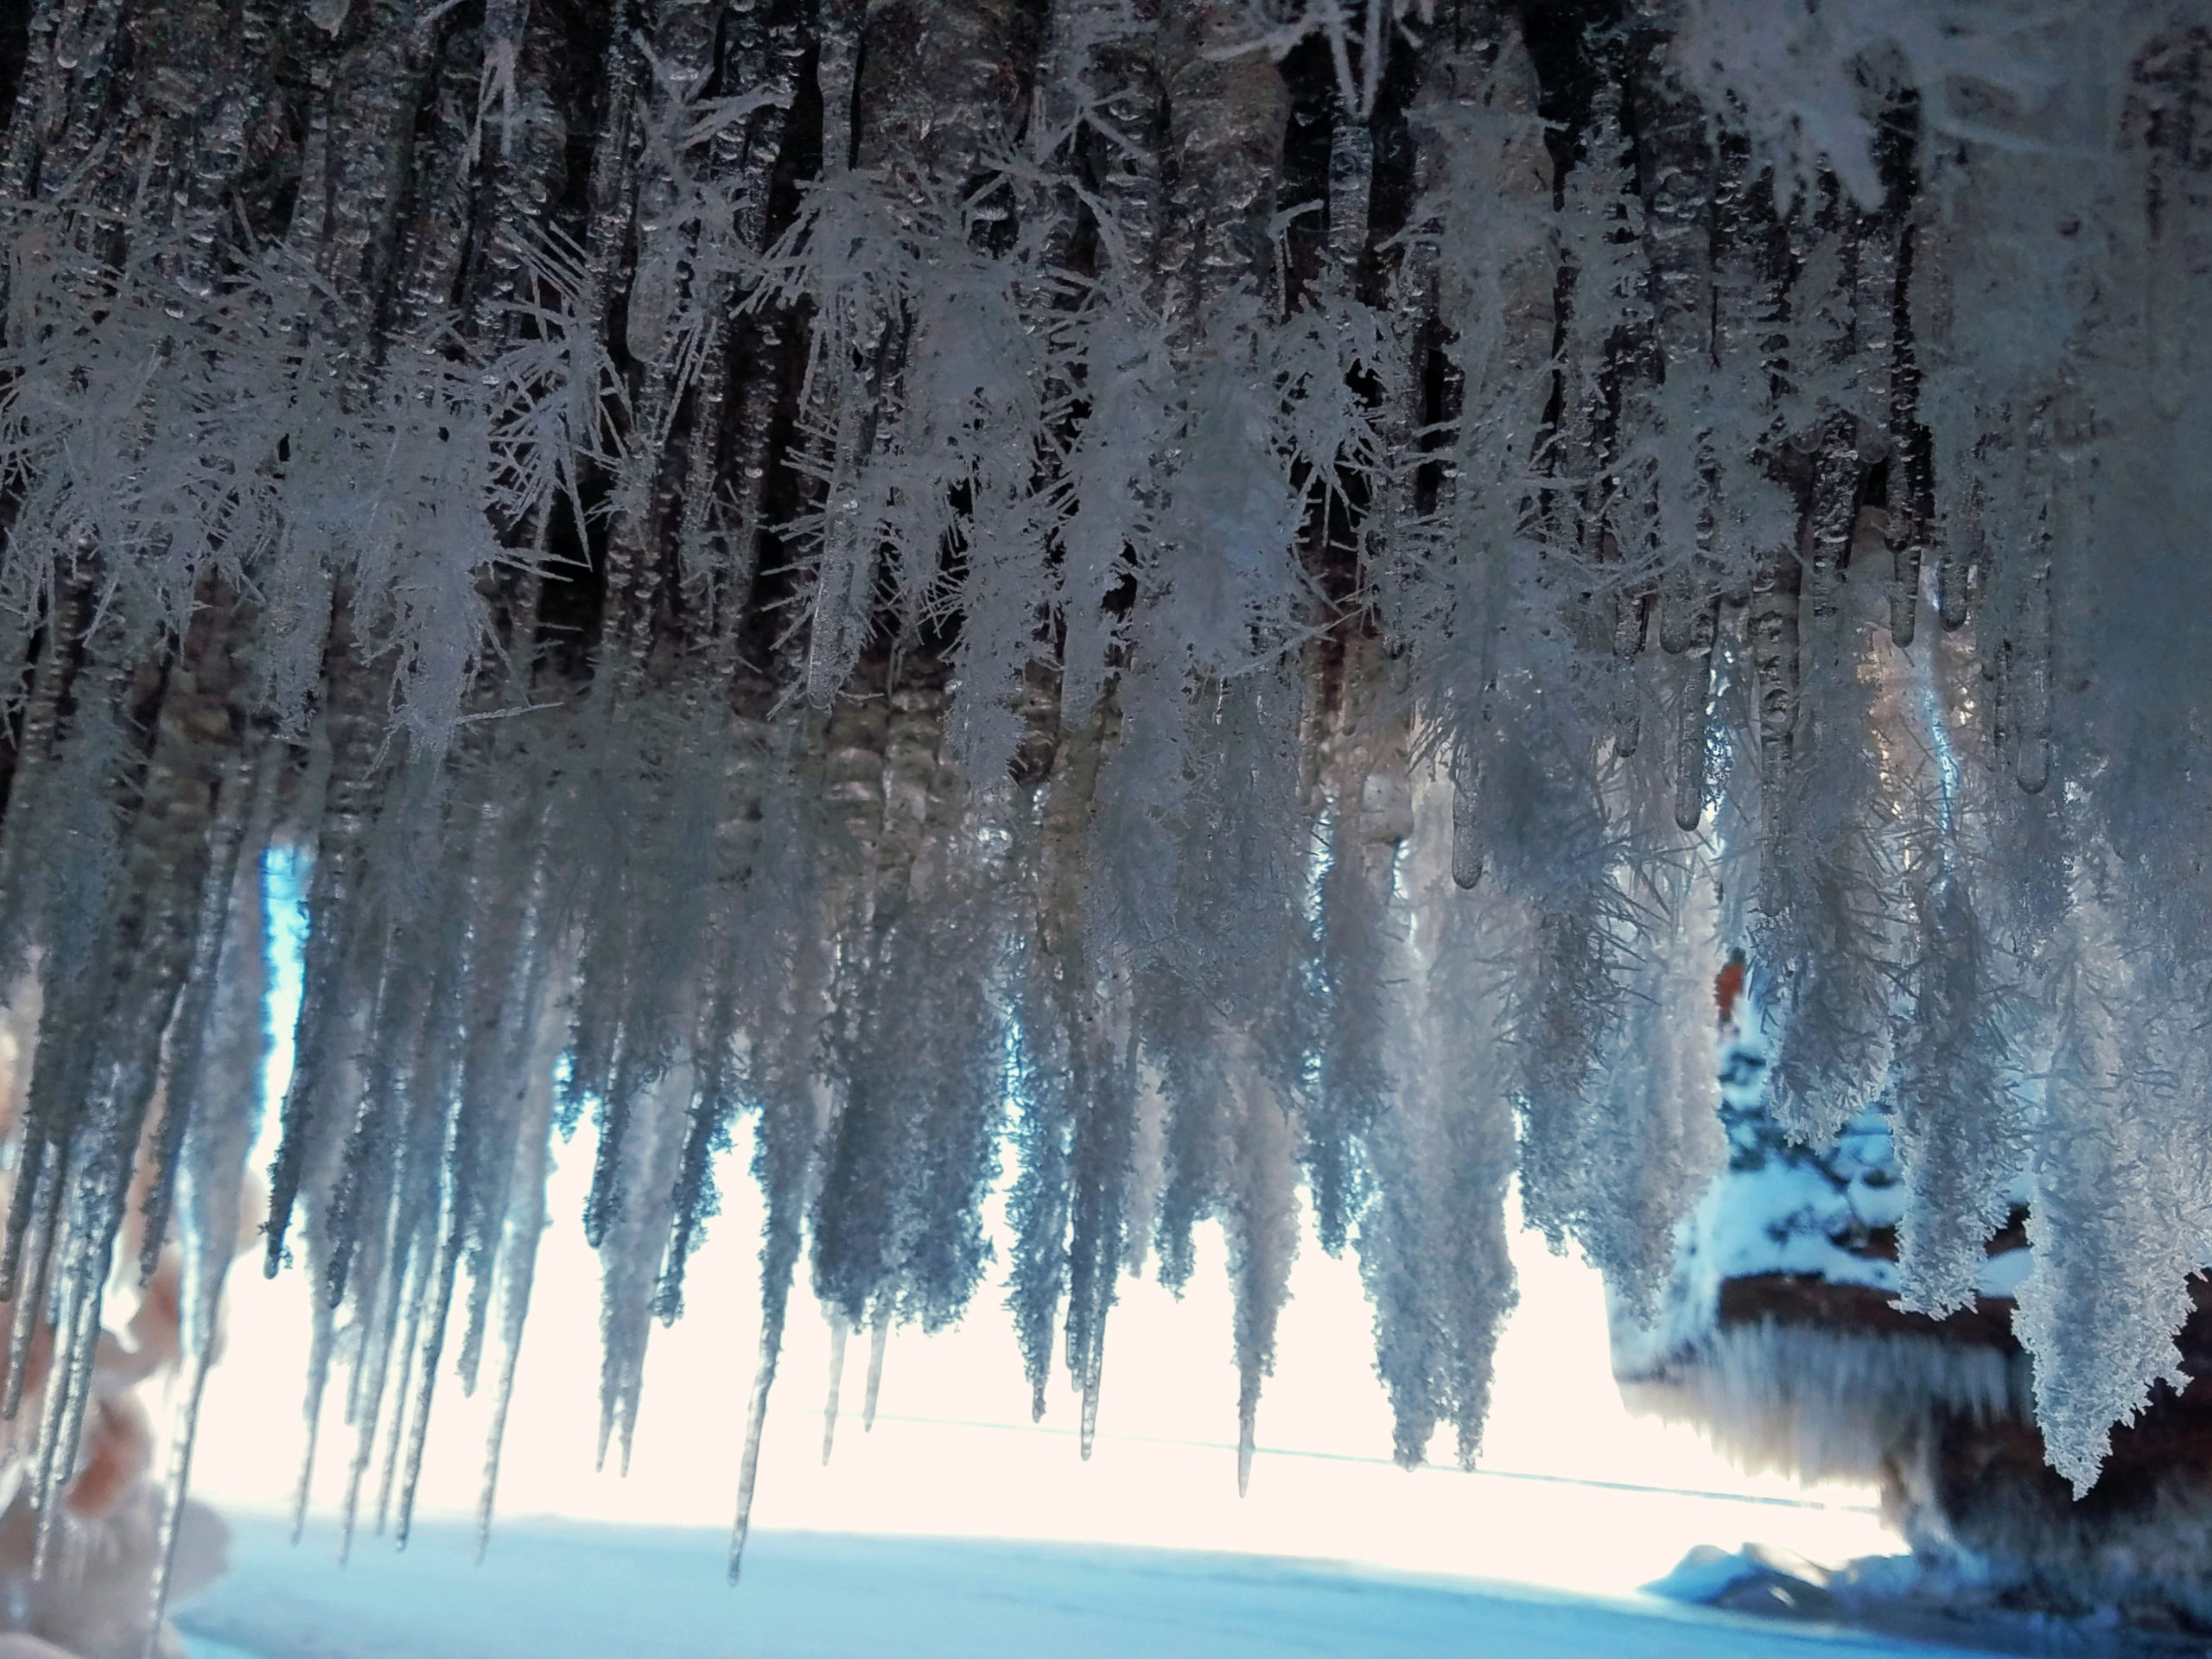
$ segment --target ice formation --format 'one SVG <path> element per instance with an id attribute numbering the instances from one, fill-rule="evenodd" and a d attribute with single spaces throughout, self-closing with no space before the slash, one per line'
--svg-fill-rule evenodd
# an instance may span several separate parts
<path id="1" fill-rule="evenodd" d="M 1940 1610 L 1953 1619 L 2075 1620 L 2199 1634 L 2212 1624 L 2212 1288 L 2201 1273 L 2190 1283 L 2191 1310 L 2176 1338 L 2183 1384 L 2155 1389 L 2133 1421 L 2114 1428 L 2094 1485 L 2083 1495 L 2048 1465 L 2016 1298 L 2033 1269 L 2031 1179 L 2024 1170 L 2007 1194 L 2004 1220 L 1980 1239 L 1967 1296 L 1938 1314 L 1906 1300 L 1899 1224 L 1910 1212 L 1896 1106 L 1861 1113 L 1825 1145 L 1792 1144 L 1774 1122 L 1762 1079 L 1771 1047 L 1755 1010 L 1725 1031 L 1722 1090 L 1729 1161 L 1677 1230 L 1675 1262 L 1662 1294 L 1645 1314 L 1617 1297 L 1612 1311 L 1614 1370 L 1631 1408 L 1695 1427 L 1742 1466 L 1875 1486 L 1885 1518 L 1911 1546 L 1912 1556 L 1862 1561 L 1832 1582 L 1859 1616 Z M 1720 1594 L 1765 1569 L 1689 1560 L 1668 1593 Z"/>
<path id="2" fill-rule="evenodd" d="M 2033 1423 L 2033 1379 L 2009 1321 L 2013 1297 L 2034 1260 L 2023 1238 L 2028 1184 L 2021 1176 L 1999 1195 L 2008 1226 L 1977 1234 L 1967 1294 L 1945 1313 L 1973 1315 L 1943 1319 L 1904 1303 L 1909 1275 L 1899 1229 L 1910 1198 L 1901 1172 L 1896 1112 L 1869 1109 L 1850 1119 L 1829 1142 L 1793 1142 L 1776 1124 L 1765 1077 L 1773 1053 L 1754 977 L 1732 1020 L 1725 1021 L 1719 1094 L 1729 1145 L 1726 1162 L 1678 1227 L 1665 1289 L 1641 1308 L 1616 1294 L 1611 1312 L 1614 1373 L 1631 1408 L 1694 1425 L 1742 1467 L 1814 1481 L 1884 1482 L 1945 1417 L 1974 1425 Z"/>
<path id="3" fill-rule="evenodd" d="M 1648 1306 L 1720 1141 L 1710 1109 L 1712 973 L 1732 941 L 1770 972 L 1776 1120 L 1814 1139 L 1886 1102 L 1905 1167 L 1901 1294 L 1934 1309 L 1972 1295 L 1983 1226 L 2030 1170 L 2036 1267 L 2018 1296 L 2050 1456 L 2080 1486 L 2173 1354 L 2212 1221 L 2208 718 L 2212 35 L 2197 0 L 17 0 L 1 8 L 0 560 L 0 950 L 27 1081 L 0 1289 L 18 1308 L 4 1405 L 16 1412 L 33 1332 L 56 1332 L 33 1494 L 50 1513 L 94 1393 L 92 1357 L 125 1224 L 185 1243 L 188 1363 L 207 1357 L 223 1210 L 260 1103 L 263 882 L 272 850 L 308 869 L 306 963 L 264 1248 L 319 1289 L 311 1396 L 352 1427 L 352 1499 L 406 1522 L 437 1389 L 507 1387 L 530 1300 L 549 1134 L 594 1137 L 586 1231 L 605 1262 L 605 1443 L 627 1444 L 652 1320 L 677 1316 L 725 1148 L 747 1145 L 768 1205 L 741 1545 L 787 1300 L 801 1276 L 848 1331 L 942 1327 L 1002 1284 L 1040 1412 L 1064 1370 L 1089 1439 L 1118 1278 L 1150 1258 L 1176 1283 L 1201 1222 L 1228 1233 L 1247 1460 L 1306 1187 L 1323 1248 L 1358 1252 L 1404 1461 L 1447 1422 L 1471 1459 L 1510 1283 L 1501 1206 L 1517 1167 L 1529 1219 Z M 1009 1158 L 1013 1257 L 993 1276 L 982 1200 Z"/>

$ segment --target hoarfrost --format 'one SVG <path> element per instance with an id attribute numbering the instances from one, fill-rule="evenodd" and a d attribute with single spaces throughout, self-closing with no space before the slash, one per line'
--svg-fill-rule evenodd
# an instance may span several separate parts
<path id="1" fill-rule="evenodd" d="M 2204 340 L 2212 339 L 2212 45 L 2191 8 L 1694 1 L 1618 30 L 1573 11 L 1460 0 L 1283 10 L 1229 1 L 649 5 L 602 39 L 525 4 L 230 10 L 191 0 L 161 29 L 117 7 L 36 9 L 19 52 L 2 189 L 0 938 L 20 1125 L 0 1283 L 16 1306 L 2 1401 L 15 1414 L 42 1332 L 60 1344 L 32 1484 L 44 1503 L 68 1478 L 113 1256 L 142 1201 L 148 1262 L 173 1236 L 194 1267 L 187 1347 L 203 1354 L 214 1222 L 241 1156 L 253 872 L 272 848 L 311 858 L 304 976 L 264 1255 L 315 1281 L 310 1421 L 334 1382 L 353 1433 L 348 1497 L 404 1531 L 427 1420 L 448 1366 L 507 1397 L 530 1299 L 550 1133 L 594 1137 L 586 1232 L 603 1257 L 607 1442 L 634 1423 L 652 1318 L 675 1318 L 741 1122 L 765 1193 L 763 1324 L 734 1543 L 742 1547 L 793 1277 L 870 1341 L 869 1401 L 893 1326 L 959 1319 L 992 1274 L 983 1198 L 1011 1155 L 1008 1305 L 1039 1411 L 1064 1364 L 1091 1444 L 1119 1274 L 1188 1276 L 1197 1224 L 1228 1229 L 1246 1461 L 1306 1188 L 1323 1249 L 1357 1251 L 1405 1462 L 1446 1421 L 1473 1458 L 1510 1284 L 1502 1216 L 1516 1168 L 1529 1218 L 1647 1302 L 1713 1142 L 1704 986 L 1730 943 L 1760 970 L 1779 1121 L 1815 1137 L 1887 1101 L 1904 1173 L 1900 1294 L 1930 1311 L 1961 1306 L 2018 1167 L 2032 1167 L 2036 1267 L 2018 1300 L 2051 1456 L 2079 1485 L 2160 1376 L 2205 1246 L 2208 685 Z"/>

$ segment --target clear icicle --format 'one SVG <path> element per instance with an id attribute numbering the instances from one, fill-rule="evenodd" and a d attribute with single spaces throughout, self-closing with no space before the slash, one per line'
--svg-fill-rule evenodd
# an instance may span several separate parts
<path id="1" fill-rule="evenodd" d="M 149 1613 L 149 1659 L 162 1624 L 185 1512 L 200 1413 L 218 1344 L 221 1293 L 242 1233 L 243 1174 L 258 1118 L 268 1040 L 264 1024 L 267 983 L 265 898 L 259 860 L 273 801 L 266 771 L 235 868 L 224 942 L 212 969 L 217 984 L 200 1008 L 208 1031 L 195 1050 L 200 1107 L 177 1141 L 174 1196 L 181 1224 L 180 1344 L 188 1368 L 172 1433 Z"/>
<path id="2" fill-rule="evenodd" d="M 830 1341 L 828 1389 L 823 1414 L 822 1461 L 825 1466 L 830 1463 L 833 1452 L 849 1326 L 841 1313 L 832 1310 L 828 1315 Z"/>
<path id="3" fill-rule="evenodd" d="M 887 1312 L 879 1312 L 872 1325 L 862 1418 L 863 1433 L 871 1432 L 875 1420 L 892 1323 Z"/>
<path id="4" fill-rule="evenodd" d="M 545 1182 L 550 1167 L 550 1146 L 554 1096 L 554 1074 L 566 1029 L 565 1010 L 553 975 L 546 975 L 527 1052 L 531 1069 L 524 1081 L 515 1149 L 514 1200 L 505 1217 L 500 1255 L 499 1358 L 476 1517 L 476 1555 L 480 1561 L 488 1546 L 504 1440 L 520 1357 L 541 1239 L 546 1224 Z"/>
<path id="5" fill-rule="evenodd" d="M 781 1306 L 764 1332 L 761 1350 L 749 1396 L 735 1502 L 735 1514 L 728 1557 L 727 1579 L 733 1585 L 739 1581 L 745 1545 L 748 1540 L 768 1399 L 774 1378 L 782 1333 Z"/>

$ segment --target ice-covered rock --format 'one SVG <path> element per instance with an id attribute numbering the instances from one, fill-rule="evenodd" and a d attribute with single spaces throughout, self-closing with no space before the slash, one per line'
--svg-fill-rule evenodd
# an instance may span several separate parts
<path id="1" fill-rule="evenodd" d="M 2013 1331 L 2014 1294 L 2034 1264 L 2029 1181 L 2020 1179 L 2005 1226 L 1986 1238 L 1973 1301 L 1941 1317 L 1901 1306 L 1897 1246 L 1899 1165 L 1886 1102 L 1852 1119 L 1831 1143 L 1807 1147 L 1782 1133 L 1765 1108 L 1763 1084 L 1768 1046 L 1756 1004 L 1726 1046 L 1721 1093 L 1732 1158 L 1677 1234 L 1675 1270 L 1656 1319 L 1647 1324 L 1618 1301 L 1613 1311 L 1614 1364 L 1626 1401 L 1656 1415 L 1694 1423 L 1745 1467 L 1878 1484 L 1886 1514 L 1916 1552 L 1912 1563 L 1864 1564 L 1830 1587 L 1872 1610 L 2035 1610 L 2078 1621 L 2105 1609 L 2133 1625 L 2212 1630 L 2212 1288 L 2192 1280 L 2192 1311 L 2178 1336 L 2181 1387 L 2160 1386 L 2139 1416 L 2115 1430 L 2100 1478 L 2079 1497 L 2050 1466 L 2036 1422 L 2032 1363 Z M 1751 1560 L 1705 1548 L 1679 1571 L 1668 1593 L 1707 1601 L 1758 1577 Z"/>

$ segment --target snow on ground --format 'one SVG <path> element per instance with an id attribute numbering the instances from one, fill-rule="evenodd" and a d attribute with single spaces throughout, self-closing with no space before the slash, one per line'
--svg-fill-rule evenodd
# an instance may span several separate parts
<path id="1" fill-rule="evenodd" d="M 537 1522 L 509 1523 L 481 1568 L 472 1567 L 465 1527 L 424 1527 L 404 1556 L 372 1546 L 342 1570 L 334 1565 L 327 1534 L 290 1551 L 280 1522 L 256 1517 L 238 1525 L 233 1575 L 181 1617 L 202 1659 L 1869 1659 L 1941 1650 L 1815 1626 L 1769 1624 L 1645 1600 L 1575 1598 L 1467 1580 L 1385 1573 L 1259 1557 L 1001 1541 L 777 1533 L 755 1535 L 741 1588 L 723 1585 L 718 1533 Z"/>

